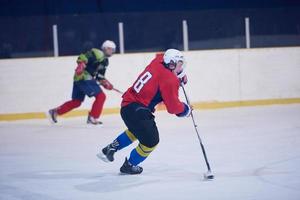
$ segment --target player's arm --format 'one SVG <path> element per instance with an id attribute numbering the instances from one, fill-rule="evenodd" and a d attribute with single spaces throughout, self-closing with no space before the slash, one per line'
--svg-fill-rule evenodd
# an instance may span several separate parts
<path id="1" fill-rule="evenodd" d="M 102 80 L 98 80 L 98 81 L 104 88 L 108 90 L 112 90 L 114 88 L 112 84 L 106 79 L 100 79 Z"/>
<path id="2" fill-rule="evenodd" d="M 170 114 L 175 114 L 179 117 L 189 116 L 191 111 L 191 107 L 188 105 L 184 103 L 179 100 L 179 93 L 178 95 L 179 87 L 179 81 L 175 79 L 167 79 L 169 80 L 165 80 L 160 83 L 160 91 L 164 102 L 166 106 L 167 110 Z"/>
<path id="3" fill-rule="evenodd" d="M 91 48 L 91 53 L 93 57 L 93 61 L 98 64 L 103 63 L 101 64 L 108 66 L 108 63 L 104 63 L 102 62 L 105 62 L 105 57 L 104 53 L 101 50 L 94 48 L 92 50 Z M 106 69 L 105 68 L 103 69 L 98 70 L 96 75 L 95 78 L 98 81 L 104 80 L 105 78 Z M 106 58 L 107 62 L 109 61 Z"/>
<path id="4" fill-rule="evenodd" d="M 83 53 L 79 55 L 77 59 L 77 63 L 82 63 L 82 62 L 86 64 L 88 63 L 88 53 L 83 54 L 85 53 Z"/>
<path id="5" fill-rule="evenodd" d="M 96 80 L 100 81 L 106 79 L 105 77 L 106 69 L 107 68 L 103 68 L 99 70 L 98 71 L 96 76 Z M 102 63 L 104 66 L 108 66 L 108 59 L 106 59 L 102 61 Z"/>
<path id="6" fill-rule="evenodd" d="M 184 69 L 181 70 L 181 71 L 177 73 L 177 76 L 181 83 L 185 84 L 183 85 L 187 84 L 188 81 L 187 76 Z"/>
<path id="7" fill-rule="evenodd" d="M 108 90 L 112 90 L 113 89 L 113 85 L 105 78 L 105 75 L 106 69 L 103 69 L 99 71 L 96 76 L 96 80 L 106 89 Z"/>
<path id="8" fill-rule="evenodd" d="M 94 58 L 95 62 L 101 63 L 99 62 L 101 62 L 105 59 L 105 55 L 104 54 L 101 50 L 94 48 L 92 49 L 91 50 L 91 54 Z"/>
<path id="9" fill-rule="evenodd" d="M 112 90 L 113 89 L 113 85 L 105 78 L 106 68 L 103 68 L 98 71 L 95 78 L 104 88 L 108 90 Z M 91 51 L 93 55 L 95 60 L 96 60 L 95 62 L 101 63 L 102 61 L 102 64 L 107 66 L 108 65 L 108 59 L 105 59 L 105 55 L 104 54 L 101 50 L 97 49 L 92 49 Z M 107 62 L 107 63 L 103 63 L 103 62 Z"/>
<path id="10" fill-rule="evenodd" d="M 75 74 L 74 79 L 75 81 L 82 80 L 84 77 L 84 71 L 86 67 L 86 65 L 88 62 L 88 55 L 87 55 L 88 53 L 83 54 L 83 53 L 79 55 L 77 59 L 77 66 L 75 70 Z"/>
<path id="11" fill-rule="evenodd" d="M 91 49 L 92 50 L 85 52 L 87 53 L 82 53 L 78 56 L 77 61 L 78 64 L 82 63 L 87 64 L 90 62 L 100 62 L 104 60 L 104 56 L 103 52 L 98 49 L 94 49 L 95 48 Z"/>

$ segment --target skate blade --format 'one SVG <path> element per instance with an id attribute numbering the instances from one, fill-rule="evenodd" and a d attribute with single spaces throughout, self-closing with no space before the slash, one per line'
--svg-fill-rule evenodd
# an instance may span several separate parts
<path id="1" fill-rule="evenodd" d="M 107 163 L 110 162 L 107 158 L 103 153 L 99 153 L 95 155 L 101 160 Z"/>
<path id="2" fill-rule="evenodd" d="M 122 176 L 132 176 L 141 175 L 139 174 L 133 174 L 121 172 L 119 172 L 119 175 Z"/>
<path id="3" fill-rule="evenodd" d="M 214 175 L 210 172 L 208 172 L 204 174 L 204 180 L 208 180 L 206 181 L 213 180 L 214 179 Z"/>
<path id="4" fill-rule="evenodd" d="M 55 124 L 56 122 L 52 120 L 52 118 L 49 112 L 50 111 L 46 111 L 45 113 L 47 118 L 51 124 Z"/>
<path id="5" fill-rule="evenodd" d="M 87 121 L 87 124 L 90 125 L 98 126 L 102 127 L 103 125 L 103 123 L 99 122 L 101 123 L 94 123 Z"/>

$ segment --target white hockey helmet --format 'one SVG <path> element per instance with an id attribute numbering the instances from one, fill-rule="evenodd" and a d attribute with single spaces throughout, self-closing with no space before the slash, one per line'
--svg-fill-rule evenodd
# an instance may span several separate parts
<path id="1" fill-rule="evenodd" d="M 163 59 L 165 64 L 168 68 L 172 70 L 175 69 L 176 66 L 178 62 L 182 62 L 182 63 L 184 62 L 184 58 L 182 53 L 179 50 L 175 49 L 168 49 L 164 54 Z"/>
<path id="2" fill-rule="evenodd" d="M 107 41 L 104 41 L 101 47 L 102 49 L 103 50 L 107 48 L 109 48 L 113 49 L 113 51 L 114 53 L 116 49 L 116 45 L 113 41 L 109 40 L 105 40 Z"/>

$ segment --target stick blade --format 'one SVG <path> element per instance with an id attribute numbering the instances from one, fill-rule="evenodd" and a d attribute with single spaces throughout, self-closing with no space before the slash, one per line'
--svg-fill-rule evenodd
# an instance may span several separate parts
<path id="1" fill-rule="evenodd" d="M 207 180 L 213 180 L 214 178 L 214 176 L 211 171 L 208 171 L 208 172 L 204 174 L 204 179 Z"/>

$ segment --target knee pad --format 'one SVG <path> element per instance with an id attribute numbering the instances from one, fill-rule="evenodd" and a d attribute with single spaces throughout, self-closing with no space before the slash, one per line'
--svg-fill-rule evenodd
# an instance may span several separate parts
<path id="1" fill-rule="evenodd" d="M 144 142 L 145 144 L 144 145 L 150 148 L 156 147 L 158 145 L 159 141 L 159 137 L 157 136 L 158 137 L 154 137 L 150 140 L 146 142 Z"/>
<path id="2" fill-rule="evenodd" d="M 148 147 L 155 147 L 159 142 L 159 133 L 155 123 L 154 120 L 142 120 L 141 122 L 140 120 L 141 128 L 137 135 L 139 137 L 137 137 L 142 144 Z"/>
<path id="3" fill-rule="evenodd" d="M 125 133 L 127 136 L 131 141 L 132 142 L 136 141 L 137 139 L 132 132 L 127 129 L 126 131 L 125 129 Z"/>
<path id="4" fill-rule="evenodd" d="M 141 156 L 144 157 L 150 156 L 148 155 L 154 150 L 156 146 L 150 147 L 148 147 L 140 143 L 139 143 L 137 147 L 136 148 L 137 153 Z"/>
<path id="5" fill-rule="evenodd" d="M 80 106 L 82 102 L 80 100 L 74 99 L 76 100 L 72 100 L 73 104 L 73 105 L 75 108 Z"/>
<path id="6" fill-rule="evenodd" d="M 105 101 L 106 97 L 105 93 L 103 92 L 101 92 L 97 94 L 96 97 L 97 100 L 100 99 L 104 101 Z"/>

